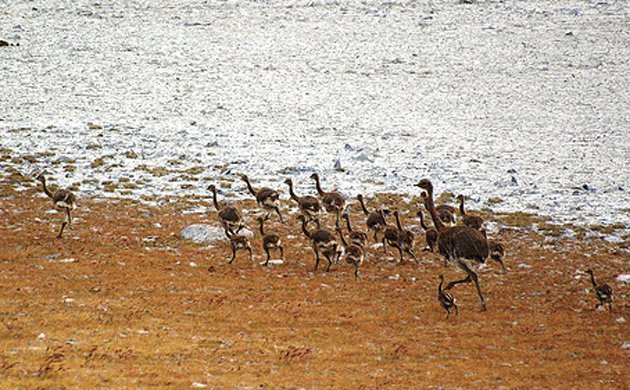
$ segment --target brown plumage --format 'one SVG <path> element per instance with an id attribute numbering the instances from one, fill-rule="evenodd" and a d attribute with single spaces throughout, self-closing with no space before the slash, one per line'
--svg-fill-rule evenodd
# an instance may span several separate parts
<path id="1" fill-rule="evenodd" d="M 611 287 L 607 284 L 597 284 L 595 280 L 593 271 L 589 268 L 586 272 L 590 275 L 591 281 L 595 291 L 597 299 L 600 301 L 596 304 L 595 309 L 606 304 L 609 306 L 609 311 L 612 312 L 612 308 L 613 292 Z"/>
<path id="2" fill-rule="evenodd" d="M 342 231 L 340 227 L 336 227 L 336 230 L 342 242 L 344 249 L 346 262 L 353 265 L 355 268 L 355 279 L 360 278 L 360 273 L 359 268 L 364 260 L 365 254 L 362 246 L 354 244 L 350 244 L 346 241 Z"/>
<path id="3" fill-rule="evenodd" d="M 264 209 L 268 211 L 275 211 L 278 216 L 281 223 L 285 223 L 279 208 L 280 206 L 280 196 L 279 192 L 270 188 L 265 187 L 257 189 L 257 190 L 253 188 L 249 179 L 246 175 L 241 175 L 241 179 L 245 182 L 249 191 L 256 199 L 257 204 Z"/>
<path id="4" fill-rule="evenodd" d="M 336 220 L 335 225 L 339 227 L 339 221 L 341 215 L 345 209 L 346 205 L 346 198 L 338 192 L 324 192 L 321 187 L 319 175 L 316 173 L 311 174 L 311 178 L 315 180 L 316 188 L 317 191 L 322 200 L 324 207 L 328 213 L 334 213 Z"/>
<path id="5" fill-rule="evenodd" d="M 323 255 L 328 261 L 326 272 L 328 272 L 333 262 L 337 263 L 339 259 L 338 243 L 332 234 L 328 230 L 318 229 L 313 232 L 309 232 L 306 227 L 307 223 L 306 217 L 300 214 L 297 218 L 301 221 L 302 231 L 309 240 L 316 257 L 314 271 L 317 270 L 320 259 L 320 255 Z"/>
<path id="6" fill-rule="evenodd" d="M 309 221 L 306 222 L 315 221 L 319 228 L 319 219 L 322 210 L 321 205 L 319 201 L 316 197 L 308 195 L 300 197 L 295 194 L 293 187 L 293 183 L 291 179 L 287 179 L 283 182 L 288 185 L 291 198 L 298 203 L 298 206 L 301 212 Z"/>
<path id="7" fill-rule="evenodd" d="M 43 175 L 39 175 L 36 179 L 42 183 L 44 193 L 51 199 L 56 209 L 64 213 L 64 218 L 59 232 L 56 238 L 61 238 L 64 230 L 66 226 L 71 226 L 72 220 L 72 212 L 77 206 L 76 197 L 70 190 L 64 189 L 59 189 L 53 192 L 48 189 L 46 179 Z"/>
<path id="8" fill-rule="evenodd" d="M 366 233 L 360 231 L 356 231 L 352 229 L 349 216 L 346 212 L 341 216 L 346 222 L 347 229 L 349 233 L 349 238 L 351 243 L 362 247 L 366 246 L 368 237 Z"/>
<path id="9" fill-rule="evenodd" d="M 252 249 L 248 238 L 242 235 L 234 234 L 224 225 L 224 230 L 226 235 L 230 241 L 232 253 L 231 259 L 228 262 L 230 265 L 234 260 L 238 251 L 249 251 L 249 260 L 252 261 Z"/>
<path id="10" fill-rule="evenodd" d="M 433 253 L 436 246 L 438 237 L 438 233 L 436 229 L 428 227 L 425 223 L 423 214 L 421 210 L 418 210 L 417 214 L 419 217 L 421 226 L 425 232 L 425 238 L 428 249 Z M 423 196 L 427 194 L 423 192 Z"/>
<path id="11" fill-rule="evenodd" d="M 471 269 L 476 265 L 484 263 L 489 253 L 487 240 L 479 230 L 465 226 L 448 227 L 444 225 L 437 214 L 433 199 L 433 187 L 431 182 L 427 179 L 423 179 L 415 185 L 426 191 L 428 195 L 425 199 L 425 205 L 431 216 L 438 232 L 438 239 L 437 243 L 439 252 L 446 260 L 453 263 L 466 273 L 467 277 L 461 280 L 450 282 L 445 289 L 449 290 L 457 284 L 474 282 L 482 307 L 482 311 L 486 311 L 486 305 L 478 281 L 478 275 Z"/>
<path id="12" fill-rule="evenodd" d="M 466 213 L 464 205 L 465 196 L 460 194 L 460 195 L 456 196 L 460 203 L 459 208 L 460 213 L 462 216 L 462 220 L 464 225 L 480 230 L 482 228 L 484 220 L 480 217 Z"/>
<path id="13" fill-rule="evenodd" d="M 441 305 L 447 312 L 447 319 L 450 315 L 452 307 L 455 309 L 457 316 L 459 312 L 457 305 L 455 304 L 456 300 L 449 292 L 443 290 L 444 277 L 443 275 L 439 275 L 440 282 L 438 288 L 438 300 Z"/>
<path id="14" fill-rule="evenodd" d="M 267 217 L 258 217 L 259 228 L 262 238 L 262 245 L 267 257 L 264 265 L 268 266 L 270 259 L 270 251 L 274 249 L 280 250 L 281 255 L 281 259 L 284 260 L 284 251 L 280 236 L 274 233 L 269 233 L 265 234 L 264 221 L 268 219 Z"/>
<path id="15" fill-rule="evenodd" d="M 446 224 L 454 224 L 455 222 L 455 215 L 457 211 L 455 208 L 449 205 L 438 205 L 436 208 L 439 217 L 442 222 Z"/>
<path id="16" fill-rule="evenodd" d="M 220 221 L 224 228 L 229 230 L 231 234 L 238 233 L 244 226 L 242 222 L 242 218 L 240 213 L 238 209 L 232 206 L 226 206 L 222 207 L 218 202 L 217 197 L 217 193 L 215 185 L 211 185 L 207 188 L 213 193 L 213 203 L 215 207 L 218 212 L 218 216 Z"/>
<path id="17" fill-rule="evenodd" d="M 384 210 L 379 210 L 374 212 L 370 212 L 365 205 L 363 197 L 360 193 L 357 197 L 360 204 L 362 210 L 367 217 L 366 220 L 366 224 L 369 230 L 372 230 L 374 233 L 374 241 L 378 243 L 377 233 L 381 232 L 385 228 L 386 224 L 385 218 L 384 214 L 385 214 Z"/>

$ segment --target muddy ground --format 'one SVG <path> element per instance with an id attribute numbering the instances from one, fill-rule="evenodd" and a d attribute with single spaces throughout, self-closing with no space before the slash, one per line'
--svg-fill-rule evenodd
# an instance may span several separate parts
<path id="1" fill-rule="evenodd" d="M 489 310 L 482 313 L 473 286 L 463 285 L 452 289 L 462 312 L 447 320 L 435 297 L 440 272 L 449 280 L 461 277 L 460 271 L 444 267 L 438 255 L 421 252 L 421 264 L 397 263 L 373 247 L 361 280 L 354 280 L 350 267 L 342 263 L 329 272 L 313 271 L 313 256 L 292 214 L 286 227 L 275 223 L 270 227 L 283 235 L 287 252 L 285 264 L 266 268 L 257 264 L 262 260 L 259 234 L 254 240 L 255 264 L 241 254 L 233 265 L 227 265 L 228 243 L 219 243 L 212 247 L 187 242 L 177 236 L 183 227 L 196 222 L 216 223 L 216 214 L 185 214 L 192 202 L 205 204 L 208 199 L 166 202 L 160 207 L 150 207 L 128 200 L 81 199 L 75 226 L 61 239 L 55 239 L 61 215 L 50 212 L 51 202 L 35 190 L 17 192 L 3 184 L 0 201 L 0 378 L 4 388 L 133 388 L 149 386 L 187 388 L 577 388 L 627 388 L 630 384 L 630 339 L 628 307 L 629 286 L 614 278 L 628 271 L 630 256 L 622 244 L 613 244 L 597 238 L 583 241 L 528 229 L 535 217 L 512 214 L 485 215 L 499 224 L 495 237 L 507 244 L 507 274 L 493 264 L 479 273 Z M 610 283 L 616 296 L 613 312 L 593 309 L 596 301 L 588 280 L 575 272 L 592 267 L 600 281 Z M 255 216 L 255 205 L 247 200 L 241 204 L 249 218 Z M 357 212 L 352 215 L 355 225 L 363 228 L 363 216 Z M 405 208 L 393 197 L 386 197 L 391 206 Z"/>

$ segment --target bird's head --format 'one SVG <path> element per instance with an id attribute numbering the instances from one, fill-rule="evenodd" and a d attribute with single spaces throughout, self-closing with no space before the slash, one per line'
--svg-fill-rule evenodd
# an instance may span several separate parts
<path id="1" fill-rule="evenodd" d="M 431 181 L 428 179 L 422 179 L 416 184 L 414 185 L 425 190 L 429 193 L 432 193 L 433 187 Z"/>

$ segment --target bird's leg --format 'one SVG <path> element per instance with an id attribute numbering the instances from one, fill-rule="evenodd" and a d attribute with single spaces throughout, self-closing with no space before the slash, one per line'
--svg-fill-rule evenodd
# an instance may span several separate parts
<path id="1" fill-rule="evenodd" d="M 374 228 L 374 237 L 373 235 L 375 243 L 378 243 L 377 232 L 376 228 L 375 230 Z"/>
<path id="2" fill-rule="evenodd" d="M 446 307 L 447 315 L 446 314 L 446 319 L 448 319 L 450 315 L 450 308 Z"/>
<path id="3" fill-rule="evenodd" d="M 285 221 L 284 221 L 281 213 L 279 207 L 274 207 L 274 209 L 278 216 L 281 223 L 284 224 L 285 224 Z"/>
<path id="4" fill-rule="evenodd" d="M 356 279 L 360 278 L 359 265 L 359 264 L 355 262 L 355 279 Z"/>
<path id="5" fill-rule="evenodd" d="M 285 259 L 284 254 L 284 250 L 283 246 L 279 246 L 279 247 L 281 254 L 281 258 L 284 262 Z"/>
<path id="6" fill-rule="evenodd" d="M 612 312 L 612 302 L 610 302 L 608 303 L 609 307 L 609 312 L 613 313 Z"/>
<path id="7" fill-rule="evenodd" d="M 413 260 L 417 263 L 419 263 L 419 261 L 416 257 L 414 252 L 413 249 L 410 248 L 405 251 L 413 258 Z"/>
<path id="8" fill-rule="evenodd" d="M 400 258 L 399 262 L 402 263 L 404 261 L 403 256 L 403 251 L 400 245 L 397 248 L 399 252 L 400 256 Z"/>
<path id="9" fill-rule="evenodd" d="M 61 228 L 57 236 L 57 238 L 62 238 L 62 234 L 66 225 L 67 225 L 67 222 L 64 220 L 62 223 Z"/>
<path id="10" fill-rule="evenodd" d="M 469 283 L 472 281 L 472 277 L 471 274 L 467 274 L 469 275 L 465 278 L 464 279 L 450 282 L 444 289 L 446 291 L 450 290 L 450 289 L 459 284 L 464 283 Z"/>
<path id="11" fill-rule="evenodd" d="M 469 269 L 468 270 L 469 274 L 472 278 L 472 279 L 475 284 L 480 300 L 482 308 L 482 312 L 487 310 L 484 298 L 482 294 L 478 280 L 478 278 L 477 274 L 473 271 Z"/>
<path id="12" fill-rule="evenodd" d="M 252 248 L 251 247 L 247 247 L 247 251 L 249 252 L 249 259 L 251 263 L 253 260 Z"/>
<path id="13" fill-rule="evenodd" d="M 331 261 L 330 255 L 326 254 L 325 256 L 328 262 L 328 265 L 326 269 L 326 272 L 329 272 L 330 269 L 332 264 L 332 259 Z"/>
<path id="14" fill-rule="evenodd" d="M 316 271 L 318 267 L 320 260 L 319 252 L 316 249 L 315 252 L 316 259 L 314 271 Z"/>
<path id="15" fill-rule="evenodd" d="M 268 248 L 266 246 L 264 249 L 266 253 L 267 257 L 266 262 L 265 261 L 264 266 L 268 266 L 270 258 L 270 253 Z"/>
<path id="16" fill-rule="evenodd" d="M 66 216 L 68 223 L 68 227 L 71 228 L 72 228 L 72 223 L 71 210 L 70 208 L 66 208 Z"/>
<path id="17" fill-rule="evenodd" d="M 228 264 L 232 264 L 232 263 L 234 260 L 236 256 L 236 248 L 233 244 L 232 246 L 232 256 L 228 263 Z"/>
<path id="18" fill-rule="evenodd" d="M 456 315 L 459 315 L 459 311 L 457 305 L 456 306 L 454 302 L 453 305 L 456 311 Z"/>

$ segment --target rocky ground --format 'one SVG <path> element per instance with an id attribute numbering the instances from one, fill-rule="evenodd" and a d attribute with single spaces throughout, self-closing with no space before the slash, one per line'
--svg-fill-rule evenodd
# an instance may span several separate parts
<path id="1" fill-rule="evenodd" d="M 447 320 L 435 297 L 440 272 L 449 280 L 462 276 L 456 269 L 445 269 L 438 255 L 421 252 L 421 264 L 399 263 L 372 247 L 361 280 L 354 280 L 351 268 L 344 264 L 312 273 L 313 255 L 299 231 L 294 214 L 286 226 L 273 223 L 270 228 L 283 235 L 287 253 L 285 264 L 263 268 L 259 234 L 254 239 L 255 263 L 241 255 L 228 266 L 229 244 L 201 245 L 181 239 L 178 232 L 192 223 L 216 224 L 216 213 L 188 213 L 196 204 L 208 205 L 208 199 L 163 201 L 159 208 L 128 200 L 81 199 L 74 227 L 61 239 L 54 238 L 61 218 L 37 189 L 18 191 L 4 183 L 0 189 L 0 379 L 6 388 L 134 388 L 148 386 L 202 388 L 629 388 L 630 337 L 628 307 L 629 285 L 617 276 L 629 273 L 630 256 L 624 243 L 611 243 L 601 239 L 567 237 L 540 218 L 523 214 L 486 214 L 495 227 L 493 237 L 506 243 L 508 273 L 491 264 L 479 273 L 489 311 L 481 312 L 473 286 L 462 285 L 452 289 L 462 312 Z M 590 283 L 579 271 L 593 268 L 599 281 L 611 284 L 616 298 L 613 312 L 593 309 L 596 302 Z M 410 207 L 391 195 L 380 195 L 379 201 L 406 211 Z M 254 202 L 240 202 L 253 227 Z M 363 215 L 353 212 L 353 223 L 363 228 Z M 406 224 L 418 223 L 405 213 Z"/>

